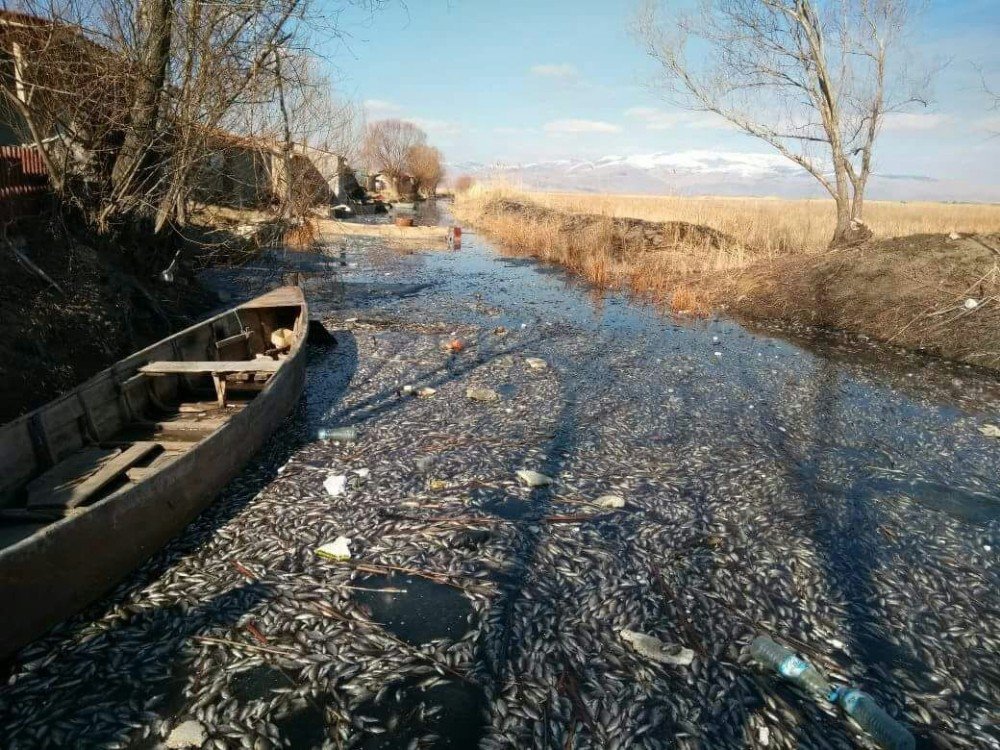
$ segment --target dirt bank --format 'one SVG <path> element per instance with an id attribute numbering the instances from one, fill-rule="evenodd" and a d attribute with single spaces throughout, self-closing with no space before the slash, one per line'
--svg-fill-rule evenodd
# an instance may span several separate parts
<path id="1" fill-rule="evenodd" d="M 455 210 L 460 219 L 487 234 L 511 254 L 528 255 L 561 264 L 602 287 L 624 289 L 682 312 L 701 313 L 721 309 L 754 319 L 778 319 L 845 330 L 984 367 L 1000 369 L 1000 235 L 921 235 L 875 240 L 854 249 L 818 252 L 796 251 L 777 252 L 754 247 L 714 229 L 684 222 L 657 222 L 556 210 L 523 200 L 487 195 L 458 196 Z"/>
<path id="2" fill-rule="evenodd" d="M 730 309 L 755 318 L 773 318 L 863 333 L 878 339 L 976 365 L 1000 370 L 1000 249 L 1000 234 L 953 238 L 946 235 L 916 235 L 873 242 L 857 248 L 785 259 L 771 264 L 756 264 L 740 275 L 729 288 L 738 290 Z"/>
<path id="3" fill-rule="evenodd" d="M 195 321 L 219 302 L 197 284 L 186 262 L 178 265 L 173 283 L 162 282 L 158 274 L 170 264 L 174 253 L 168 243 L 129 241 L 117 244 L 86 242 L 55 225 L 38 222 L 7 231 L 8 242 L 0 242 L 0 377 L 3 384 L 0 400 L 0 424 L 42 404 L 129 353 Z M 36 266 L 49 280 L 31 267 Z"/>

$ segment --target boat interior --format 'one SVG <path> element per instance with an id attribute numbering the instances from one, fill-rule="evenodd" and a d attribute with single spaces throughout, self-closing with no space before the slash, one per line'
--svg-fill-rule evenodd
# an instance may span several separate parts
<path id="1" fill-rule="evenodd" d="M 26 538 L 52 522 L 82 512 L 88 506 L 143 481 L 195 447 L 249 405 L 271 379 L 307 330 L 302 304 L 256 305 L 254 301 L 183 331 L 129 357 L 39 409 L 0 428 L 0 550 Z M 279 299 L 274 302 L 295 303 L 294 297 Z M 258 300 L 273 299 L 281 290 Z"/>

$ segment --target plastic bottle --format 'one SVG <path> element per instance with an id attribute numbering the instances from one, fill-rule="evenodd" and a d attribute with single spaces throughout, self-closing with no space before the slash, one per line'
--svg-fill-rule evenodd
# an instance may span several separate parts
<path id="1" fill-rule="evenodd" d="M 837 701 L 848 715 L 885 750 L 915 750 L 915 740 L 910 732 L 881 708 L 871 696 L 857 689 L 849 688 L 838 691 Z"/>
<path id="2" fill-rule="evenodd" d="M 753 658 L 765 667 L 770 667 L 783 676 L 804 689 L 831 701 L 836 700 L 837 692 L 825 675 L 794 652 L 767 636 L 762 635 L 754 639 L 750 645 L 750 653 Z"/>
<path id="3" fill-rule="evenodd" d="M 352 442 L 357 440 L 357 430 L 353 427 L 340 427 L 336 428 L 322 428 L 317 431 L 317 439 L 322 440 L 329 440 L 343 442 Z"/>

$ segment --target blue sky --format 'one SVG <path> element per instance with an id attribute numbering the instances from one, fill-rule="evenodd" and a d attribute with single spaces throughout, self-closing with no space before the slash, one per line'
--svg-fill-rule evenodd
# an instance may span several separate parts
<path id="1" fill-rule="evenodd" d="M 667 102 L 652 84 L 657 70 L 626 29 L 635 4 L 634 0 L 412 0 L 406 5 L 393 1 L 372 15 L 348 10 L 340 20 L 349 39 L 325 47 L 342 95 L 366 104 L 369 119 L 398 116 L 420 123 L 450 161 L 517 162 L 700 149 L 767 153 L 769 147 L 722 127 L 705 115 L 688 113 Z M 951 60 L 933 84 L 933 105 L 887 123 L 880 145 L 877 169 L 883 173 L 914 174 L 995 186 L 1000 184 L 1000 135 L 1000 109 L 992 110 L 974 65 L 980 66 L 996 89 L 1000 89 L 1000 0 L 932 0 L 922 19 L 917 46 L 924 60 Z M 339 0 L 319 0 L 334 6 Z"/>

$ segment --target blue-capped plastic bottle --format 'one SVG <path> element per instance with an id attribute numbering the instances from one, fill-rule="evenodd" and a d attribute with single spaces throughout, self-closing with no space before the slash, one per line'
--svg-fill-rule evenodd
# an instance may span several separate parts
<path id="1" fill-rule="evenodd" d="M 837 702 L 852 719 L 885 750 L 915 750 L 915 740 L 912 734 L 901 724 L 894 719 L 878 705 L 872 697 L 858 689 L 846 688 L 837 691 Z"/>
<path id="2" fill-rule="evenodd" d="M 750 653 L 753 658 L 765 667 L 769 667 L 802 688 L 827 700 L 833 701 L 837 694 L 834 687 L 822 672 L 791 650 L 767 636 L 762 635 L 754 639 L 750 645 Z"/>

